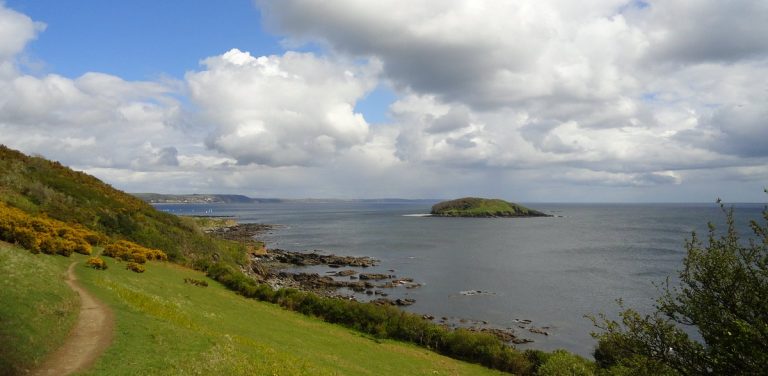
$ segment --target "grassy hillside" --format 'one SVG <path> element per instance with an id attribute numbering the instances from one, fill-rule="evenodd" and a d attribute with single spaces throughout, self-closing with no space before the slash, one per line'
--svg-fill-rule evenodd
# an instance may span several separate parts
<path id="1" fill-rule="evenodd" d="M 32 157 L 0 145 L 0 201 L 34 215 L 44 215 L 67 223 L 78 224 L 116 239 L 128 239 L 147 247 L 161 249 L 175 262 L 204 267 L 215 254 L 226 261 L 241 263 L 244 252 L 233 243 L 218 242 L 201 233 L 193 223 L 172 215 L 158 211 L 140 199 L 115 189 L 92 176 L 72 170 L 58 163 L 38 157 Z"/>
<path id="2" fill-rule="evenodd" d="M 444 201 L 434 205 L 431 210 L 431 214 L 436 216 L 455 217 L 518 217 L 547 216 L 547 214 L 513 203 L 498 199 L 490 199 L 471 197 L 467 197 L 454 200 Z"/>
<path id="3" fill-rule="evenodd" d="M 2 353 L 0 370 L 16 370 L 5 373 L 15 374 L 35 364 L 47 350 L 61 343 L 77 309 L 77 300 L 60 279 L 70 262 L 77 261 L 76 273 L 82 284 L 113 309 L 117 323 L 115 341 L 87 374 L 100 375 L 181 375 L 185 374 L 258 375 L 370 375 L 393 374 L 424 375 L 491 375 L 500 373 L 438 355 L 422 348 L 393 341 L 375 339 L 350 330 L 233 294 L 201 273 L 172 264 L 152 262 L 151 267 L 143 274 L 132 273 L 108 258 L 109 270 L 101 271 L 83 267 L 86 256 L 76 255 L 70 257 L 35 255 L 25 250 L 0 243 L 0 269 L 5 275 L 0 281 L 1 300 L 27 303 L 0 306 L 0 320 L 14 320 L 14 327 L 3 326 L 0 344 L 12 343 L 12 354 Z M 185 278 L 208 281 L 209 287 L 201 287 L 183 282 Z M 35 300 L 24 299 L 20 294 L 35 296 Z"/>
<path id="4" fill-rule="evenodd" d="M 0 242 L 0 309 L 0 375 L 8 375 L 21 374 L 40 362 L 48 353 L 61 345 L 75 321 L 79 308 L 78 296 L 62 281 L 70 258 L 49 256 L 42 254 L 33 254 L 28 251 Z"/>

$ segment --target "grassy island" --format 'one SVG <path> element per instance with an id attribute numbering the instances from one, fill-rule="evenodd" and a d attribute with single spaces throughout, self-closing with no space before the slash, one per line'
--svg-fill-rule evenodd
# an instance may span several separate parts
<path id="1" fill-rule="evenodd" d="M 498 199 L 490 199 L 471 197 L 457 199 L 448 201 L 444 201 L 434 205 L 431 210 L 431 215 L 445 217 L 548 217 L 548 214 L 513 203 Z"/>

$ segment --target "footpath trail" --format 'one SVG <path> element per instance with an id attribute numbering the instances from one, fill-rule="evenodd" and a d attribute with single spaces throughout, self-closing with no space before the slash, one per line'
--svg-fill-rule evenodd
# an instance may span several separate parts
<path id="1" fill-rule="evenodd" d="M 35 376 L 52 375 L 66 375 L 89 368 L 111 343 L 113 335 L 114 323 L 114 317 L 110 308 L 97 299 L 77 283 L 77 279 L 74 273 L 76 263 L 72 263 L 68 269 L 66 282 L 73 290 L 79 294 L 81 301 L 81 306 L 77 321 L 64 344 L 57 350 L 37 369 L 30 374 Z"/>

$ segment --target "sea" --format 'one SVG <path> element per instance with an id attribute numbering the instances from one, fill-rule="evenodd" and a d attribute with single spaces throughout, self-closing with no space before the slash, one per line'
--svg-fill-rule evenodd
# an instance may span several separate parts
<path id="1" fill-rule="evenodd" d="M 241 223 L 261 223 L 277 225 L 261 237 L 270 248 L 372 257 L 381 261 L 379 265 L 366 271 L 413 278 L 422 287 L 411 289 L 399 288 L 388 290 L 389 298 L 412 298 L 416 303 L 402 309 L 431 316 L 455 326 L 476 325 L 515 330 L 516 336 L 534 341 L 517 347 L 550 350 L 562 348 L 590 358 L 596 342 L 589 334 L 597 330 L 587 316 L 603 314 L 615 319 L 620 311 L 618 300 L 626 307 L 650 313 L 664 283 L 676 284 L 685 254 L 685 244 L 693 231 L 706 242 L 710 222 L 722 231 L 725 227 L 725 216 L 717 204 L 605 204 L 531 203 L 526 206 L 554 215 L 546 218 L 442 218 L 426 216 L 435 200 L 333 201 L 312 200 L 242 204 L 157 204 L 158 209 L 179 215 L 235 216 Z M 749 220 L 760 220 L 764 204 L 733 204 L 737 228 L 746 240 L 750 236 Z M 294 270 L 324 274 L 335 271 L 325 267 L 307 267 Z"/>

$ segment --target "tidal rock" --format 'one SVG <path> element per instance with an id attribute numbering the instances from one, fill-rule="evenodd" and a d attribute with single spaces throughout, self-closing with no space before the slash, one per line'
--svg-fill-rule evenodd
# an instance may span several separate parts
<path id="1" fill-rule="evenodd" d="M 397 305 L 400 306 L 409 306 L 415 303 L 416 302 L 415 299 L 407 298 L 403 299 L 397 299 L 393 302 Z"/>
<path id="2" fill-rule="evenodd" d="M 301 266 L 312 265 L 327 265 L 334 268 L 345 266 L 360 267 L 369 267 L 378 264 L 378 260 L 367 257 L 339 256 L 331 254 L 321 254 L 316 251 L 311 253 L 287 251 L 280 249 L 270 249 L 266 255 L 260 256 L 260 259 L 274 261 Z"/>
<path id="3" fill-rule="evenodd" d="M 358 275 L 361 280 L 376 280 L 387 279 L 391 277 L 388 275 L 377 273 L 362 273 Z"/>

